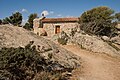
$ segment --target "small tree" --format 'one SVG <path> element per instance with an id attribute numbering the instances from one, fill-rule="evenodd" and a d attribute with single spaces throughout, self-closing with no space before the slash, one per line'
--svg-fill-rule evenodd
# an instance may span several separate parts
<path id="1" fill-rule="evenodd" d="M 113 10 L 107 7 L 103 6 L 99 7 L 97 7 L 87 11 L 82 14 L 80 18 L 81 29 L 85 31 L 85 32 L 89 34 L 102 35 L 110 36 L 111 34 L 111 29 L 115 27 L 110 24 L 112 24 L 112 20 L 115 18 L 111 15 L 115 12 Z"/>
<path id="2" fill-rule="evenodd" d="M 35 13 L 31 14 L 30 14 L 28 19 L 29 25 L 30 23 L 30 28 L 33 28 L 33 21 L 36 17 L 37 19 L 37 14 Z"/>
<path id="3" fill-rule="evenodd" d="M 22 22 L 22 14 L 18 12 L 14 13 L 13 12 L 12 16 L 6 17 L 7 18 L 3 19 L 3 23 L 6 24 L 10 23 L 11 24 L 15 26 L 20 26 L 20 25 Z"/>

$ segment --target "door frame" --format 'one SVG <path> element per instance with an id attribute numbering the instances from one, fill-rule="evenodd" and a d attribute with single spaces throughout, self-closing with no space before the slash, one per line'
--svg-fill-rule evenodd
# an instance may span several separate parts
<path id="1" fill-rule="evenodd" d="M 60 32 L 60 25 L 55 25 L 55 34 L 61 33 Z M 59 32 L 57 31 L 58 29 L 59 27 Z"/>

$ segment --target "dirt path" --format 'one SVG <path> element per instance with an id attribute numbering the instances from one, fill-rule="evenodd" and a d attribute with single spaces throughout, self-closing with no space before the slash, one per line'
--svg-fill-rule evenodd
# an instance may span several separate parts
<path id="1" fill-rule="evenodd" d="M 120 60 L 113 58 L 103 54 L 103 55 L 91 52 L 81 49 L 79 47 L 72 45 L 65 45 L 67 46 L 63 46 L 63 47 L 77 55 L 81 57 L 82 58 L 82 62 L 81 67 L 73 71 L 73 75 L 71 79 L 72 80 L 120 80 Z"/>

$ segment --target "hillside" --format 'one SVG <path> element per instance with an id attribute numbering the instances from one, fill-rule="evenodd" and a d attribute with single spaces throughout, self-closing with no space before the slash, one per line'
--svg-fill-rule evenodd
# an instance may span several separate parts
<path id="1" fill-rule="evenodd" d="M 48 58 L 49 54 L 52 54 L 52 59 L 53 61 L 57 61 L 58 63 L 59 64 L 65 68 L 68 69 L 74 69 L 78 67 L 79 65 L 80 67 L 80 57 L 79 57 L 59 46 L 54 43 L 53 42 L 38 36 L 31 32 L 24 29 L 20 27 L 7 25 L 1 25 L 0 28 L 0 48 L 6 47 L 7 48 L 13 47 L 16 48 L 20 46 L 23 47 L 27 45 L 30 41 L 34 41 L 34 44 L 32 44 L 37 46 L 36 48 L 44 57 L 46 59 Z M 1 63 L 0 65 L 2 65 Z"/>
<path id="2" fill-rule="evenodd" d="M 24 48 L 30 41 L 34 41 L 33 45 L 36 45 L 36 50 L 38 51 L 39 55 L 42 55 L 46 61 L 48 60 L 49 62 L 49 54 L 52 54 L 52 60 L 53 62 L 50 67 L 54 70 L 60 70 L 63 68 L 67 70 L 67 75 L 66 72 L 66 70 L 62 75 L 66 74 L 68 77 L 69 75 L 70 80 L 119 80 L 120 78 L 120 65 L 119 52 L 118 52 L 112 47 L 105 42 L 104 42 L 99 38 L 94 37 L 86 35 L 79 34 L 75 34 L 74 39 L 78 41 L 75 42 L 80 44 L 74 45 L 76 44 L 66 45 L 60 45 L 53 42 L 45 38 L 49 38 L 47 37 L 44 38 L 36 35 L 32 32 L 26 30 L 20 27 L 7 25 L 1 25 L 0 28 L 0 49 L 2 49 L 4 47 L 8 48 L 13 47 L 16 49 L 20 46 Z M 46 73 L 43 76 L 44 72 L 40 73 L 42 74 L 38 73 L 34 75 L 36 76 L 32 79 L 39 80 L 40 77 L 44 77 L 45 80 L 47 75 L 52 76 L 48 74 L 50 73 Z M 54 75 L 58 77 L 58 75 L 59 74 L 55 73 L 57 75 Z M 99 44 L 100 41 L 101 43 L 101 45 L 97 45 Z M 2 77 L 0 73 L 0 78 Z M 58 80 L 56 79 L 51 79 L 54 80 Z M 111 53 L 111 54 L 109 53 L 110 51 Z M 64 80 L 69 80 L 67 79 L 66 79 Z M 0 65 L 2 65 L 1 63 Z M 1 73 L 1 69 L 0 71 Z M 4 73 L 3 71 L 2 73 Z M 105 52 L 107 53 L 104 53 Z"/>
<path id="3" fill-rule="evenodd" d="M 54 55 L 56 59 L 57 60 L 61 62 L 63 61 L 63 62 L 67 60 L 68 60 L 70 61 L 69 62 L 65 62 L 67 63 L 71 65 L 71 67 L 74 67 L 74 62 L 73 63 L 73 65 L 69 63 L 71 63 L 73 62 L 71 62 L 72 60 L 72 57 L 73 59 L 73 61 L 76 60 L 77 64 L 78 63 L 80 62 L 75 59 L 74 60 L 73 56 L 75 56 L 79 61 L 79 57 L 76 56 L 72 54 L 72 53 L 62 48 L 51 41 L 47 40 L 42 37 L 38 36 L 33 33 L 26 30 L 22 28 L 14 26 L 0 26 L 0 48 L 5 47 L 16 47 L 23 46 L 27 45 L 30 41 L 34 41 L 34 45 L 39 45 L 41 50 L 52 50 L 49 52 L 53 52 Z M 69 60 L 69 57 L 71 59 L 71 60 Z"/>

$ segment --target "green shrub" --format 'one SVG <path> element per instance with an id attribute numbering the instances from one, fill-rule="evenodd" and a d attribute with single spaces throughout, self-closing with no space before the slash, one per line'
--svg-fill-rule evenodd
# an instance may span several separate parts
<path id="1" fill-rule="evenodd" d="M 31 30 L 30 25 L 29 23 L 25 23 L 25 25 L 23 27 L 24 29 Z"/>
<path id="2" fill-rule="evenodd" d="M 40 80 L 35 76 L 39 73 L 43 73 L 42 74 L 38 76 L 43 76 L 43 80 L 44 80 L 45 74 L 46 75 L 50 75 L 49 77 L 45 78 L 45 80 L 54 80 L 56 79 L 52 79 L 55 75 L 56 73 L 56 70 L 54 70 L 54 66 L 57 65 L 61 65 L 56 61 L 54 61 L 50 58 L 52 58 L 52 54 L 49 54 L 48 56 L 49 58 L 47 59 L 39 54 L 41 53 L 36 50 L 36 46 L 32 44 L 35 42 L 32 41 L 24 47 L 12 48 L 14 47 L 7 48 L 3 47 L 5 48 L 0 49 L 0 80 L 33 80 L 31 79 Z M 63 72 L 59 71 L 57 71 L 58 74 L 61 75 L 61 73 L 67 72 L 65 71 L 67 70 L 63 70 Z M 58 77 L 57 75 L 58 80 L 59 80 L 60 76 L 59 75 Z M 60 67 L 64 69 L 64 67 L 62 66 Z M 45 73 L 46 72 L 48 73 Z"/>
<path id="3" fill-rule="evenodd" d="M 67 34 L 63 31 L 60 33 L 60 37 L 58 39 L 58 43 L 63 44 L 61 45 L 66 45 L 69 38 Z"/>
<path id="4" fill-rule="evenodd" d="M 32 46 L 33 42 L 30 42 L 29 44 L 24 47 L 26 48 L 20 47 L 16 48 L 10 47 L 12 48 L 2 48 L 0 51 L 0 70 L 1 70 L 5 73 L 0 75 L 2 75 L 2 76 L 7 74 L 10 73 L 11 75 L 11 77 L 8 76 L 9 79 L 12 80 L 14 78 L 20 80 L 22 79 L 23 80 L 29 77 L 29 79 L 32 79 L 32 75 L 33 77 L 35 73 L 41 69 L 43 68 L 38 66 L 40 65 L 44 65 L 46 64 L 42 64 L 44 60 L 41 56 L 40 57 L 36 49 L 35 50 L 35 46 Z M 4 72 L 5 71 L 7 72 Z"/>
<path id="5" fill-rule="evenodd" d="M 58 38 L 58 43 L 63 44 L 61 45 L 66 45 L 67 44 L 67 40 L 66 40 L 63 38 Z"/>

